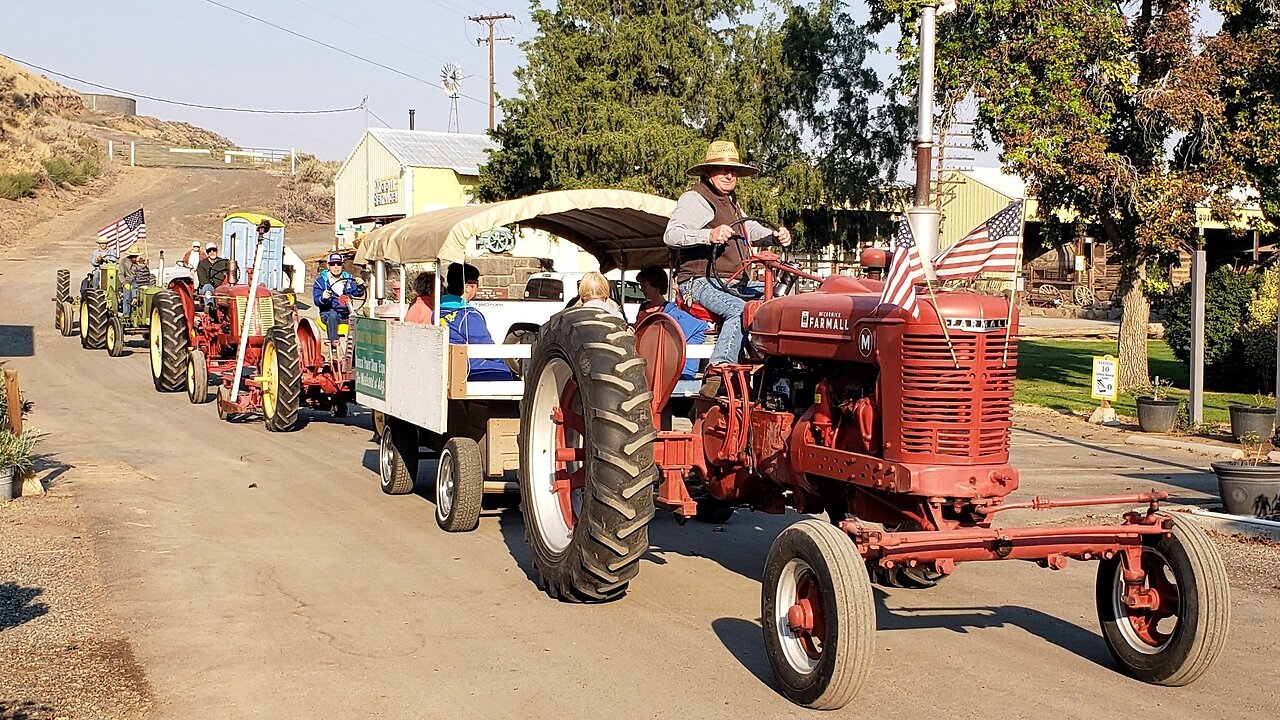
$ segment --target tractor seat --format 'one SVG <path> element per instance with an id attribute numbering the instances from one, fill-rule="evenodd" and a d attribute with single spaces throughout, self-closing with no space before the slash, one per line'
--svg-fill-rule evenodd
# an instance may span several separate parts
<path id="1" fill-rule="evenodd" d="M 705 307 L 688 297 L 684 293 L 678 292 L 675 295 L 674 301 L 677 307 L 694 317 L 707 322 L 712 323 L 720 324 L 722 319 L 712 313 Z"/>
<path id="2" fill-rule="evenodd" d="M 341 321 L 338 326 L 338 336 L 346 336 L 349 332 L 349 321 Z M 318 318 L 317 323 L 322 334 L 327 336 L 327 327 L 322 318 Z"/>

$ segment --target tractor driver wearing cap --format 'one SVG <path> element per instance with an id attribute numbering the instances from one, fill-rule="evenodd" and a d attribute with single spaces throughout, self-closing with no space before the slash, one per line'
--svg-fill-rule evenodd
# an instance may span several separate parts
<path id="1" fill-rule="evenodd" d="M 228 259 L 219 257 L 219 247 L 215 242 L 206 243 L 205 256 L 197 265 L 196 272 L 201 295 L 205 298 L 206 305 L 211 306 L 215 288 L 224 284 L 227 280 L 230 268 Z"/>
<path id="2" fill-rule="evenodd" d="M 752 253 L 747 245 L 768 245 L 775 239 L 782 246 L 791 245 L 790 231 L 782 226 L 775 232 L 753 221 L 731 225 L 744 216 L 735 195 L 738 178 L 754 176 L 759 173 L 755 167 L 742 163 L 735 143 L 715 140 L 709 145 L 704 161 L 690 168 L 686 173 L 700 180 L 680 196 L 665 231 L 664 242 L 677 250 L 678 264 L 676 275 L 679 291 L 723 319 L 723 325 L 709 361 L 710 365 L 739 362 L 744 339 L 741 319 L 745 303 L 742 298 L 715 288 L 707 279 L 708 267 L 714 260 L 713 272 L 725 278 L 737 272 Z M 717 395 L 722 378 L 708 374 L 700 394 L 709 397 Z"/>
<path id="3" fill-rule="evenodd" d="M 319 311 L 322 320 L 326 327 L 329 343 L 335 343 L 338 338 L 339 325 L 350 317 L 349 298 L 359 298 L 365 295 L 364 283 L 362 279 L 354 277 L 351 273 L 343 269 L 344 257 L 339 252 L 328 255 L 327 269 L 320 273 L 313 285 L 313 303 Z"/>

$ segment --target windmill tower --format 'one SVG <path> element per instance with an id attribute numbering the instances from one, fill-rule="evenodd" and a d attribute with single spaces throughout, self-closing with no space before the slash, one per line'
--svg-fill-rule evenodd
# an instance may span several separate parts
<path id="1" fill-rule="evenodd" d="M 449 119 L 448 132 L 459 133 L 458 104 L 461 83 L 464 78 L 460 66 L 453 62 L 448 62 L 443 68 L 441 74 L 441 84 L 443 89 L 449 97 L 451 102 Z"/>

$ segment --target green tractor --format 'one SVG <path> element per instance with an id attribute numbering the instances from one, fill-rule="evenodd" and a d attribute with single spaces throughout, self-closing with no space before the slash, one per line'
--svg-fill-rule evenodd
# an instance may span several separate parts
<path id="1" fill-rule="evenodd" d="M 124 354 L 126 334 L 145 334 L 148 329 L 155 297 L 165 288 L 156 284 L 133 289 L 130 302 L 126 304 L 126 283 L 121 280 L 119 263 L 111 259 L 99 264 L 96 281 L 92 276 L 82 287 L 78 305 L 70 295 L 69 270 L 59 270 L 57 274 L 57 305 L 55 319 L 59 331 L 66 337 L 72 334 L 72 319 L 78 315 L 81 346 L 88 349 L 105 348 L 110 356 L 118 357 Z M 163 276 L 163 251 L 161 251 L 161 276 Z"/>

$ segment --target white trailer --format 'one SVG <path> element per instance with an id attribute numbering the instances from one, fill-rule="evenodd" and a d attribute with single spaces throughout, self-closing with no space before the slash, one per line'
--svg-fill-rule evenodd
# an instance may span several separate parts
<path id="1" fill-rule="evenodd" d="M 518 485 L 506 477 L 517 469 L 521 401 L 528 396 L 525 380 L 476 381 L 468 379 L 468 360 L 495 357 L 516 366 L 531 355 L 529 344 L 450 345 L 447 326 L 403 323 L 404 312 L 412 298 L 404 298 L 405 278 L 401 277 L 399 298 L 386 298 L 386 266 L 435 265 L 438 271 L 450 263 L 465 262 L 467 242 L 480 233 L 514 224 L 547 231 L 572 242 L 599 258 L 603 270 L 634 270 L 651 264 L 666 265 L 670 260 L 661 238 L 675 201 L 664 198 L 622 190 L 575 190 L 548 193 L 504 202 L 444 209 L 404 219 L 375 230 L 364 238 L 354 262 L 372 270 L 374 307 L 386 300 L 399 304 L 399 319 L 360 317 L 355 320 L 355 378 L 357 402 L 384 415 L 378 458 L 381 487 L 388 494 L 411 493 L 424 447 L 438 455 L 435 489 L 437 523 L 447 531 L 469 531 L 477 525 L 484 493 L 518 492 Z M 698 392 L 698 380 L 678 382 L 674 394 L 687 397 Z M 708 358 L 712 345 L 688 347 L 685 358 Z M 434 297 L 440 298 L 438 272 Z"/>

